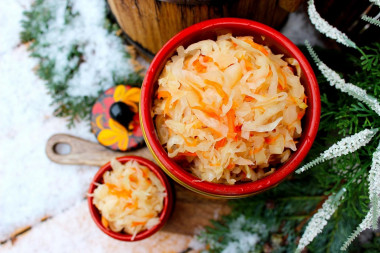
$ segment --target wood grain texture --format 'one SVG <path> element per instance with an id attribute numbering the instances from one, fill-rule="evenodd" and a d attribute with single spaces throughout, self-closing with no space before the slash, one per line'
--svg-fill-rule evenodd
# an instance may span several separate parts
<path id="1" fill-rule="evenodd" d="M 189 235 L 193 235 L 199 228 L 210 225 L 210 219 L 214 219 L 221 216 L 229 213 L 230 209 L 227 204 L 227 200 L 208 198 L 192 192 L 173 182 L 175 193 L 175 202 L 173 214 L 162 230 L 169 232 Z M 90 165 L 101 166 L 113 158 L 128 155 L 134 155 L 143 157 L 150 160 L 154 161 L 153 157 L 146 147 L 130 152 L 115 152 L 100 145 L 77 137 L 65 134 L 57 134 L 49 138 L 46 147 L 46 153 L 49 159 L 57 163 L 64 164 Z M 57 153 L 56 148 L 57 144 L 66 144 L 70 145 L 71 149 L 69 153 L 64 155 Z"/>
<path id="2" fill-rule="evenodd" d="M 46 153 L 49 159 L 57 163 L 64 164 L 90 165 L 97 166 L 101 166 L 113 158 L 128 155 L 133 155 L 140 156 L 153 161 L 153 157 L 147 148 L 137 149 L 139 150 L 128 152 L 116 152 L 109 149 L 97 143 L 90 142 L 74 136 L 63 134 L 56 134 L 49 138 L 46 147 Z M 68 144 L 71 149 L 70 153 L 66 154 L 59 154 L 56 150 L 56 146 L 59 144 Z"/>
<path id="3" fill-rule="evenodd" d="M 292 12 L 296 11 L 298 7 L 301 3 L 304 0 L 279 0 L 279 6 L 286 11 L 291 12 Z"/>
<path id="4" fill-rule="evenodd" d="M 236 17 L 249 19 L 261 22 L 270 26 L 277 28 L 285 21 L 289 12 L 297 9 L 302 0 L 282 0 L 280 5 L 278 0 L 249 0 L 197 1 L 169 1 L 147 0 L 108 0 L 111 9 L 119 24 L 125 33 L 135 42 L 145 49 L 155 54 L 167 41 L 177 33 L 187 27 L 198 22 L 213 18 L 228 17 Z M 285 10 L 281 7 L 282 6 L 287 9 Z"/>

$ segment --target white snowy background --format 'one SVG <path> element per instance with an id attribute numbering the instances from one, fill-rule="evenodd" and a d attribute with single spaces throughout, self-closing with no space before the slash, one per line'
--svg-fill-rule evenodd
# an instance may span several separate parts
<path id="1" fill-rule="evenodd" d="M 72 129 L 67 129 L 65 120 L 54 117 L 50 97 L 42 81 L 32 72 L 38 61 L 29 57 L 26 45 L 21 44 L 20 39 L 22 12 L 30 7 L 32 0 L 22 0 L 12 1 L 0 0 L 0 7 L 0 163 L 0 243 L 0 252 L 138 252 L 179 252 L 185 250 L 191 241 L 191 237 L 160 232 L 149 239 L 136 243 L 127 243 L 114 240 L 101 233 L 90 218 L 85 200 L 85 195 L 90 181 L 98 168 L 86 166 L 62 165 L 50 161 L 45 154 L 45 146 L 49 137 L 58 133 L 66 133 L 92 141 L 97 141 L 89 131 L 88 122 L 82 122 Z M 322 45 L 314 29 L 303 12 L 292 13 L 282 32 L 297 44 L 302 44 L 306 38 L 313 44 Z M 33 228 L 13 242 L 8 239 L 15 230 L 29 225 Z M 39 221 L 45 216 L 53 217 L 42 223 Z"/>

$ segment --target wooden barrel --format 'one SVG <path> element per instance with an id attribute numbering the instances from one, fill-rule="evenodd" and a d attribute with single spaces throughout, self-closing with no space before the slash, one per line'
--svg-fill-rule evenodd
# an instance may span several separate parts
<path id="1" fill-rule="evenodd" d="M 178 32 L 191 25 L 207 19 L 225 17 L 236 17 L 250 19 L 278 28 L 285 22 L 289 12 L 295 11 L 302 0 L 108 0 L 109 5 L 120 26 L 130 40 L 139 50 L 144 52 L 148 57 L 152 57 L 166 42 Z"/>

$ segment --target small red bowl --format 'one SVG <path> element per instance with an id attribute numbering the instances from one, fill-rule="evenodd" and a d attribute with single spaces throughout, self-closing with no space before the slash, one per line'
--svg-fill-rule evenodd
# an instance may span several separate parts
<path id="1" fill-rule="evenodd" d="M 133 241 L 137 241 L 142 240 L 149 237 L 161 229 L 164 225 L 170 216 L 173 208 L 173 193 L 171 185 L 168 179 L 161 169 L 157 165 L 150 161 L 144 158 L 136 156 L 124 156 L 124 157 L 115 158 L 122 163 L 126 163 L 127 161 L 134 160 L 150 169 L 158 178 L 166 189 L 167 196 L 164 199 L 164 203 L 162 212 L 160 214 L 160 223 L 150 229 L 141 232 L 136 235 Z M 93 199 L 92 195 L 94 191 L 97 187 L 94 183 L 103 183 L 103 174 L 107 171 L 112 169 L 110 162 L 108 162 L 100 168 L 94 177 L 90 185 L 88 192 L 88 204 L 91 216 L 95 223 L 104 233 L 113 238 L 123 241 L 132 241 L 132 235 L 127 234 L 119 232 L 115 232 L 103 226 L 101 222 L 101 216 L 99 211 L 93 203 Z"/>
<path id="2" fill-rule="evenodd" d="M 140 102 L 140 120 L 145 140 L 148 147 L 160 166 L 169 176 L 182 185 L 193 191 L 210 196 L 228 198 L 235 198 L 244 197 L 255 194 L 268 189 L 277 185 L 295 170 L 305 157 L 312 145 L 317 133 L 320 117 L 320 97 L 318 84 L 312 68 L 305 57 L 297 47 L 287 38 L 277 31 L 263 24 L 249 20 L 233 18 L 222 18 L 209 20 L 196 24 L 182 31 L 176 35 L 164 45 L 162 49 L 157 53 L 148 70 L 142 86 Z M 217 36 L 230 32 L 234 36 L 254 36 L 255 42 L 266 45 L 276 54 L 283 54 L 287 57 L 293 57 L 298 61 L 302 70 L 301 82 L 305 88 L 305 92 L 308 99 L 308 108 L 302 122 L 303 126 L 303 132 L 301 137 L 297 146 L 297 151 L 293 152 L 288 161 L 281 166 L 272 174 L 262 179 L 253 182 L 241 183 L 233 185 L 229 185 L 219 184 L 201 181 L 190 173 L 182 168 L 173 161 L 161 145 L 157 136 L 152 116 L 152 104 L 155 92 L 158 86 L 157 81 L 168 59 L 176 53 L 176 49 L 180 46 L 186 47 L 193 43 L 203 40 L 208 39 L 216 40 Z"/>

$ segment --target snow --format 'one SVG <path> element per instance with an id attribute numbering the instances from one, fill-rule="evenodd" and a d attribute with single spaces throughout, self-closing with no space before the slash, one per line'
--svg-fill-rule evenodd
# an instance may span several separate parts
<path id="1" fill-rule="evenodd" d="M 125 54 L 119 53 L 125 50 L 120 38 L 114 34 L 110 34 L 104 27 L 104 21 L 106 0 L 93 0 L 90 5 L 86 0 L 65 1 L 47 0 L 43 4 L 48 9 L 52 11 L 52 18 L 48 23 L 46 30 L 40 40 L 40 45 L 46 45 L 43 47 L 39 47 L 35 52 L 44 57 L 55 60 L 54 72 L 55 74 L 54 82 L 65 82 L 65 78 L 80 61 L 84 61 L 79 65 L 79 69 L 68 82 L 69 87 L 67 91 L 70 96 L 97 96 L 99 90 L 105 90 L 113 85 L 115 80 L 124 79 L 128 74 L 133 72 L 133 66 L 129 64 Z M 67 23 L 65 19 L 65 14 L 67 7 L 67 2 L 72 5 L 72 13 L 78 14 Z M 80 58 L 76 55 L 70 59 L 66 59 L 75 46 L 84 55 Z"/>
<path id="2" fill-rule="evenodd" d="M 99 230 L 88 214 L 87 205 L 85 201 L 74 206 L 66 212 L 35 226 L 35 227 L 24 235 L 17 239 L 14 245 L 9 242 L 0 247 L 0 253 L 47 252 L 61 253 L 72 252 L 84 252 L 99 253 L 103 252 L 124 253 L 151 253 L 174 252 L 185 252 L 192 236 L 180 235 L 173 236 L 173 234 L 161 231 L 144 240 L 135 242 L 125 242 L 116 240 L 109 237 Z"/>
<path id="3" fill-rule="evenodd" d="M 201 242 L 191 241 L 190 245 L 196 249 L 201 248 L 205 244 L 209 245 L 213 249 L 223 249 L 222 253 L 239 253 L 260 252 L 259 248 L 257 244 L 260 242 L 261 238 L 267 238 L 269 231 L 266 226 L 266 225 L 259 222 L 255 219 L 246 218 L 243 214 L 233 219 L 233 221 L 228 221 L 226 231 L 221 241 L 219 238 L 209 237 L 204 237 L 200 238 Z"/>
<path id="4" fill-rule="evenodd" d="M 52 116 L 53 109 L 50 105 L 51 100 L 47 93 L 43 82 L 36 77 L 32 70 L 36 63 L 34 59 L 29 58 L 25 46 L 20 46 L 10 52 L 1 54 L 0 76 L 2 77 L 0 81 L 1 90 L 0 97 L 1 104 L 0 109 L 1 121 L 0 130 L 2 134 L 0 138 L 0 160 L 2 164 L 0 168 L 0 212 L 2 216 L 0 230 L 0 241 L 4 240 L 18 227 L 33 224 L 46 215 L 54 215 L 71 206 L 83 198 L 90 179 L 96 171 L 96 167 L 72 166 L 64 166 L 50 162 L 45 153 L 45 146 L 49 137 L 56 133 L 69 133 L 90 140 L 96 140 L 90 132 L 86 123 L 79 124 L 76 128 L 70 130 L 66 129 L 66 121 Z"/>
<path id="5" fill-rule="evenodd" d="M 1 36 L 0 37 L 0 56 L 16 47 L 20 40 L 19 35 L 21 31 L 21 27 L 19 23 L 22 17 L 22 12 L 25 7 L 29 3 L 19 3 L 16 1 L 0 1 L 0 9 L 1 13 L 0 18 L 0 24 L 2 24 L 0 31 Z"/>
<path id="6" fill-rule="evenodd" d="M 50 105 L 51 101 L 43 82 L 34 74 L 33 69 L 37 64 L 36 60 L 29 57 L 26 46 L 20 44 L 19 34 L 21 30 L 20 21 L 24 9 L 29 7 L 31 1 L 25 0 L 21 1 L 0 1 L 1 19 L 1 24 L 7 24 L 0 29 L 0 90 L 0 111 L 1 119 L 0 130 L 2 134 L 0 138 L 0 160 L 2 164 L 0 168 L 0 212 L 2 216 L 0 226 L 0 241 L 6 240 L 12 232 L 21 227 L 38 223 L 41 218 L 47 215 L 53 216 L 71 207 L 83 199 L 89 183 L 97 169 L 96 167 L 59 165 L 50 161 L 45 154 L 45 145 L 50 136 L 57 133 L 66 133 L 78 136 L 95 142 L 95 137 L 89 131 L 88 124 L 83 122 L 73 129 L 67 130 L 65 120 L 53 116 L 53 109 Z"/>
<path id="7" fill-rule="evenodd" d="M 265 225 L 257 223 L 253 223 L 245 218 L 245 216 L 241 215 L 233 222 L 229 226 L 229 242 L 222 252 L 223 253 L 246 253 L 254 251 L 256 245 L 260 240 L 259 233 L 265 231 L 266 229 Z"/>
<path id="8" fill-rule="evenodd" d="M 308 40 L 312 46 L 319 46 L 323 47 L 324 45 L 319 34 L 311 23 L 306 13 L 304 12 L 302 6 L 298 11 L 290 14 L 287 22 L 281 30 L 281 32 L 295 44 L 298 45 L 304 45 L 305 40 Z"/>

